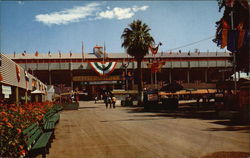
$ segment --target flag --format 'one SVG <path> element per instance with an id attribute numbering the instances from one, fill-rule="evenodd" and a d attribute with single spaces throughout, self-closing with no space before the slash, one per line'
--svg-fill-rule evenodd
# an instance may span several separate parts
<path id="1" fill-rule="evenodd" d="M 26 90 L 30 89 L 29 88 L 29 79 L 28 72 L 26 71 L 24 71 L 26 84 Z"/>
<path id="2" fill-rule="evenodd" d="M 188 53 L 188 56 L 190 56 L 190 50 Z"/>
<path id="3" fill-rule="evenodd" d="M 70 58 L 72 56 L 72 52 L 70 50 Z"/>
<path id="4" fill-rule="evenodd" d="M 16 56 L 16 52 L 14 50 L 14 58 Z"/>
<path id="5" fill-rule="evenodd" d="M 26 55 L 26 51 L 25 50 L 22 54 L 22 56 L 25 56 Z"/>
<path id="6" fill-rule="evenodd" d="M 228 34 L 228 30 L 227 29 L 223 29 L 222 31 L 222 35 L 221 39 L 222 37 L 221 44 L 221 48 L 225 48 L 227 46 Z"/>
<path id="7" fill-rule="evenodd" d="M 180 55 L 181 54 L 181 50 L 179 50 Z"/>
<path id="8" fill-rule="evenodd" d="M 246 31 L 245 30 L 241 30 L 239 31 L 238 44 L 238 48 L 241 48 L 243 46 L 244 42 L 246 39 Z"/>
<path id="9" fill-rule="evenodd" d="M 39 54 L 38 51 L 36 51 L 35 54 L 36 58 Z"/>
<path id="10" fill-rule="evenodd" d="M 16 72 L 17 80 L 19 83 L 21 78 L 19 77 L 21 77 L 20 73 L 20 69 L 18 65 L 16 65 Z"/>
<path id="11" fill-rule="evenodd" d="M 172 54 L 172 51 L 170 51 L 169 54 Z"/>
<path id="12" fill-rule="evenodd" d="M 61 59 L 61 52 L 59 50 L 59 56 Z"/>
<path id="13" fill-rule="evenodd" d="M 233 7 L 234 5 L 235 0 L 226 0 L 225 2 L 227 7 Z"/>
<path id="14" fill-rule="evenodd" d="M 51 52 L 49 50 L 48 55 L 49 56 L 51 57 Z"/>

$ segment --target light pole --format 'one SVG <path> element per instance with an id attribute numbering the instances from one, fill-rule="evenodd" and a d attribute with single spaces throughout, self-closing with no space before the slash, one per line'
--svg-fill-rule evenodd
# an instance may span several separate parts
<path id="1" fill-rule="evenodd" d="M 233 54 L 233 61 L 234 75 L 234 91 L 236 95 L 237 93 L 237 87 L 236 72 L 236 52 L 235 47 L 236 49 L 236 45 L 235 40 L 233 44 L 234 44 L 234 51 L 232 52 Z M 231 13 L 230 17 L 231 15 L 231 28 L 233 32 L 234 29 L 234 25 L 233 10 L 233 6 L 230 15 Z"/>

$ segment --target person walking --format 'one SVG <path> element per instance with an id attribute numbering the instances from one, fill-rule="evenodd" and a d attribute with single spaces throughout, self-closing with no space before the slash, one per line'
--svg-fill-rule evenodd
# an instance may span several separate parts
<path id="1" fill-rule="evenodd" d="M 115 107 L 116 101 L 116 97 L 114 96 L 112 96 L 112 103 L 114 109 Z"/>
<path id="2" fill-rule="evenodd" d="M 111 109 L 112 107 L 112 103 L 111 96 L 108 96 L 107 99 L 107 104 L 111 105 L 110 106 Z"/>

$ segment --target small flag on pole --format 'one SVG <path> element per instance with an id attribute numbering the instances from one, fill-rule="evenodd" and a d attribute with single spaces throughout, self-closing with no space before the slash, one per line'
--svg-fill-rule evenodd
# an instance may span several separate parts
<path id="1" fill-rule="evenodd" d="M 16 52 L 14 50 L 14 58 L 16 56 Z"/>
<path id="2" fill-rule="evenodd" d="M 22 56 L 25 56 L 26 55 L 26 51 L 25 50 L 22 54 Z"/>
<path id="3" fill-rule="evenodd" d="M 104 58 L 106 58 L 106 46 L 104 41 Z"/>
<path id="4" fill-rule="evenodd" d="M 38 51 L 36 51 L 35 54 L 36 58 L 39 54 Z"/>
<path id="5" fill-rule="evenodd" d="M 61 52 L 59 50 L 59 56 L 61 59 Z"/>
<path id="6" fill-rule="evenodd" d="M 72 57 L 72 52 L 70 50 L 70 57 Z"/>
<path id="7" fill-rule="evenodd" d="M 48 55 L 49 56 L 51 57 L 51 52 L 49 50 Z"/>

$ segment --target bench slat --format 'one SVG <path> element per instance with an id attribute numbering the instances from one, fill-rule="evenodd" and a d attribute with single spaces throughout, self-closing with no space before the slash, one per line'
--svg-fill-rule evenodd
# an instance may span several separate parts
<path id="1" fill-rule="evenodd" d="M 41 148 L 45 148 L 48 143 L 50 138 L 52 134 L 52 132 L 49 132 L 42 134 L 36 143 L 32 148 L 32 150 L 38 149 Z"/>

